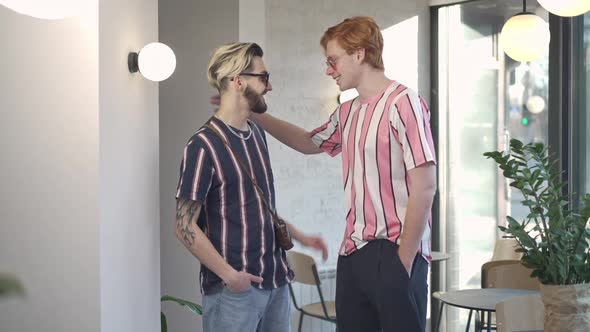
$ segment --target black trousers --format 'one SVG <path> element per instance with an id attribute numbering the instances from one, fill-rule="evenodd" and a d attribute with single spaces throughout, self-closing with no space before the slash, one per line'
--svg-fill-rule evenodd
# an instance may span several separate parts
<path id="1" fill-rule="evenodd" d="M 420 254 L 414 260 L 410 278 L 398 255 L 398 246 L 390 241 L 381 239 L 369 242 L 364 247 L 348 256 L 339 256 L 337 267 L 336 304 L 337 327 L 339 332 L 371 332 L 375 331 L 394 332 L 425 332 L 428 289 L 427 283 L 428 263 Z"/>

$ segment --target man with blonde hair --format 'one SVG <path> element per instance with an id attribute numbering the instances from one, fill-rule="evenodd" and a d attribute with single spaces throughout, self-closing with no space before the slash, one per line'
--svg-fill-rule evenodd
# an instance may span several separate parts
<path id="1" fill-rule="evenodd" d="M 326 56 L 326 74 L 333 78 L 341 91 L 356 88 L 360 96 L 338 106 L 327 122 L 313 131 L 308 131 L 266 114 L 253 114 L 252 119 L 280 141 L 296 150 L 306 154 L 325 152 L 332 156 L 342 154 L 346 215 L 346 226 L 337 267 L 336 312 L 338 332 L 359 332 L 386 331 L 421 332 L 425 330 L 427 298 L 427 273 L 430 254 L 431 207 L 436 188 L 436 166 L 434 146 L 429 122 L 430 114 L 426 102 L 416 92 L 385 76 L 382 57 L 383 37 L 375 21 L 368 17 L 351 17 L 327 30 L 320 41 Z"/>
<path id="2" fill-rule="evenodd" d="M 218 48 L 212 55 L 208 68 L 208 81 L 220 92 L 220 107 L 213 117 L 191 137 L 184 150 L 177 193 L 176 236 L 201 263 L 201 287 L 203 294 L 203 331 L 208 332 L 226 331 L 255 332 L 290 332 L 290 311 L 287 285 L 294 276 L 285 259 L 285 250 L 279 246 L 275 233 L 276 224 L 275 195 L 272 171 L 264 132 L 247 118 L 253 113 L 263 114 L 267 108 L 264 95 L 273 89 L 262 58 L 264 51 L 255 43 L 232 43 Z M 327 249 L 321 237 L 305 235 L 287 222 L 291 236 L 302 244 L 322 251 L 325 260 L 327 256 Z"/>

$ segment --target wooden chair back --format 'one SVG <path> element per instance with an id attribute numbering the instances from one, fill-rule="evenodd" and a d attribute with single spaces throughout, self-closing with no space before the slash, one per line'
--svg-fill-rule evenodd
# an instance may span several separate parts
<path id="1" fill-rule="evenodd" d="M 512 238 L 503 238 L 496 240 L 491 261 L 504 260 L 518 260 L 522 257 L 522 253 L 517 252 L 515 251 L 518 247 L 516 240 Z"/>
<path id="2" fill-rule="evenodd" d="M 287 259 L 295 275 L 294 282 L 297 282 L 308 285 L 318 285 L 320 281 L 317 275 L 317 271 L 316 264 L 314 258 L 310 256 L 296 251 L 291 250 L 287 252 Z"/>
<path id="3" fill-rule="evenodd" d="M 501 260 L 488 262 L 483 265 L 481 270 L 482 282 L 482 288 L 506 288 L 517 289 L 540 290 L 540 283 L 538 279 L 531 277 L 532 270 L 529 269 L 523 266 L 519 260 Z"/>

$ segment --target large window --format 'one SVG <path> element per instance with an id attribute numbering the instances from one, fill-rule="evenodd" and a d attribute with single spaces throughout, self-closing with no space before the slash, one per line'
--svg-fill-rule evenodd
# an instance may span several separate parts
<path id="1" fill-rule="evenodd" d="M 537 142 L 548 143 L 548 82 L 548 49 L 546 55 L 535 61 L 525 63 L 517 62 L 506 56 L 498 42 L 499 34 L 504 22 L 511 16 L 522 10 L 522 0 L 487 0 L 470 2 L 438 8 L 438 48 L 437 53 L 438 67 L 436 87 L 438 131 L 439 179 L 440 198 L 438 215 L 441 235 L 441 249 L 452 255 L 441 275 L 445 289 L 480 288 L 480 272 L 482 264 L 490 260 L 496 239 L 500 236 L 497 226 L 504 223 L 506 214 L 518 219 L 527 215 L 521 203 L 523 199 L 519 192 L 508 186 L 495 164 L 483 156 L 483 152 L 505 149 L 510 138 L 517 138 L 525 142 Z M 464 330 L 467 319 L 467 310 L 447 309 L 446 331 Z M 548 20 L 548 14 L 534 1 L 527 1 L 528 10 Z"/>
<path id="2" fill-rule="evenodd" d="M 484 151 L 505 149 L 510 138 L 517 138 L 525 142 L 541 142 L 549 145 L 552 155 L 558 159 L 557 167 L 570 182 L 566 190 L 572 194 L 573 202 L 577 202 L 581 194 L 590 192 L 590 13 L 574 18 L 548 17 L 548 13 L 533 0 L 527 1 L 528 11 L 540 16 L 551 24 L 551 45 L 546 55 L 535 61 L 524 63 L 516 62 L 505 55 L 498 42 L 499 31 L 508 18 L 522 10 L 522 0 L 475 0 L 433 9 L 433 92 L 432 97 L 434 126 L 439 157 L 439 199 L 436 205 L 434 249 L 451 253 L 451 258 L 434 274 L 434 286 L 446 289 L 460 289 L 480 287 L 480 266 L 491 257 L 494 242 L 500 235 L 496 225 L 504 223 L 506 214 L 521 220 L 527 211 L 522 206 L 520 192 L 509 187 L 492 162 L 481 157 Z M 465 310 L 449 309 L 442 330 L 451 331 L 462 330 L 467 319 Z"/>
<path id="3" fill-rule="evenodd" d="M 577 124 L 573 137 L 577 144 L 574 152 L 575 156 L 574 160 L 577 160 L 577 178 L 573 179 L 580 184 L 576 188 L 582 193 L 586 193 L 590 192 L 590 13 L 586 13 L 583 18 L 583 44 L 581 57 L 583 65 L 582 76 L 579 81 L 580 101 L 581 106 L 578 108 L 579 112 L 574 120 Z"/>

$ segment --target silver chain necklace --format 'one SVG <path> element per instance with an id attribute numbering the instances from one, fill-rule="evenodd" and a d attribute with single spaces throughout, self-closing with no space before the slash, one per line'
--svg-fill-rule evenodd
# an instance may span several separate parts
<path id="1" fill-rule="evenodd" d="M 247 120 L 246 122 L 248 129 L 248 133 L 245 137 L 242 135 L 235 132 L 230 125 L 227 124 L 222 120 L 218 117 L 216 116 L 214 116 L 222 122 L 231 133 L 242 140 L 247 140 L 251 137 L 252 131 L 252 129 Z"/>

